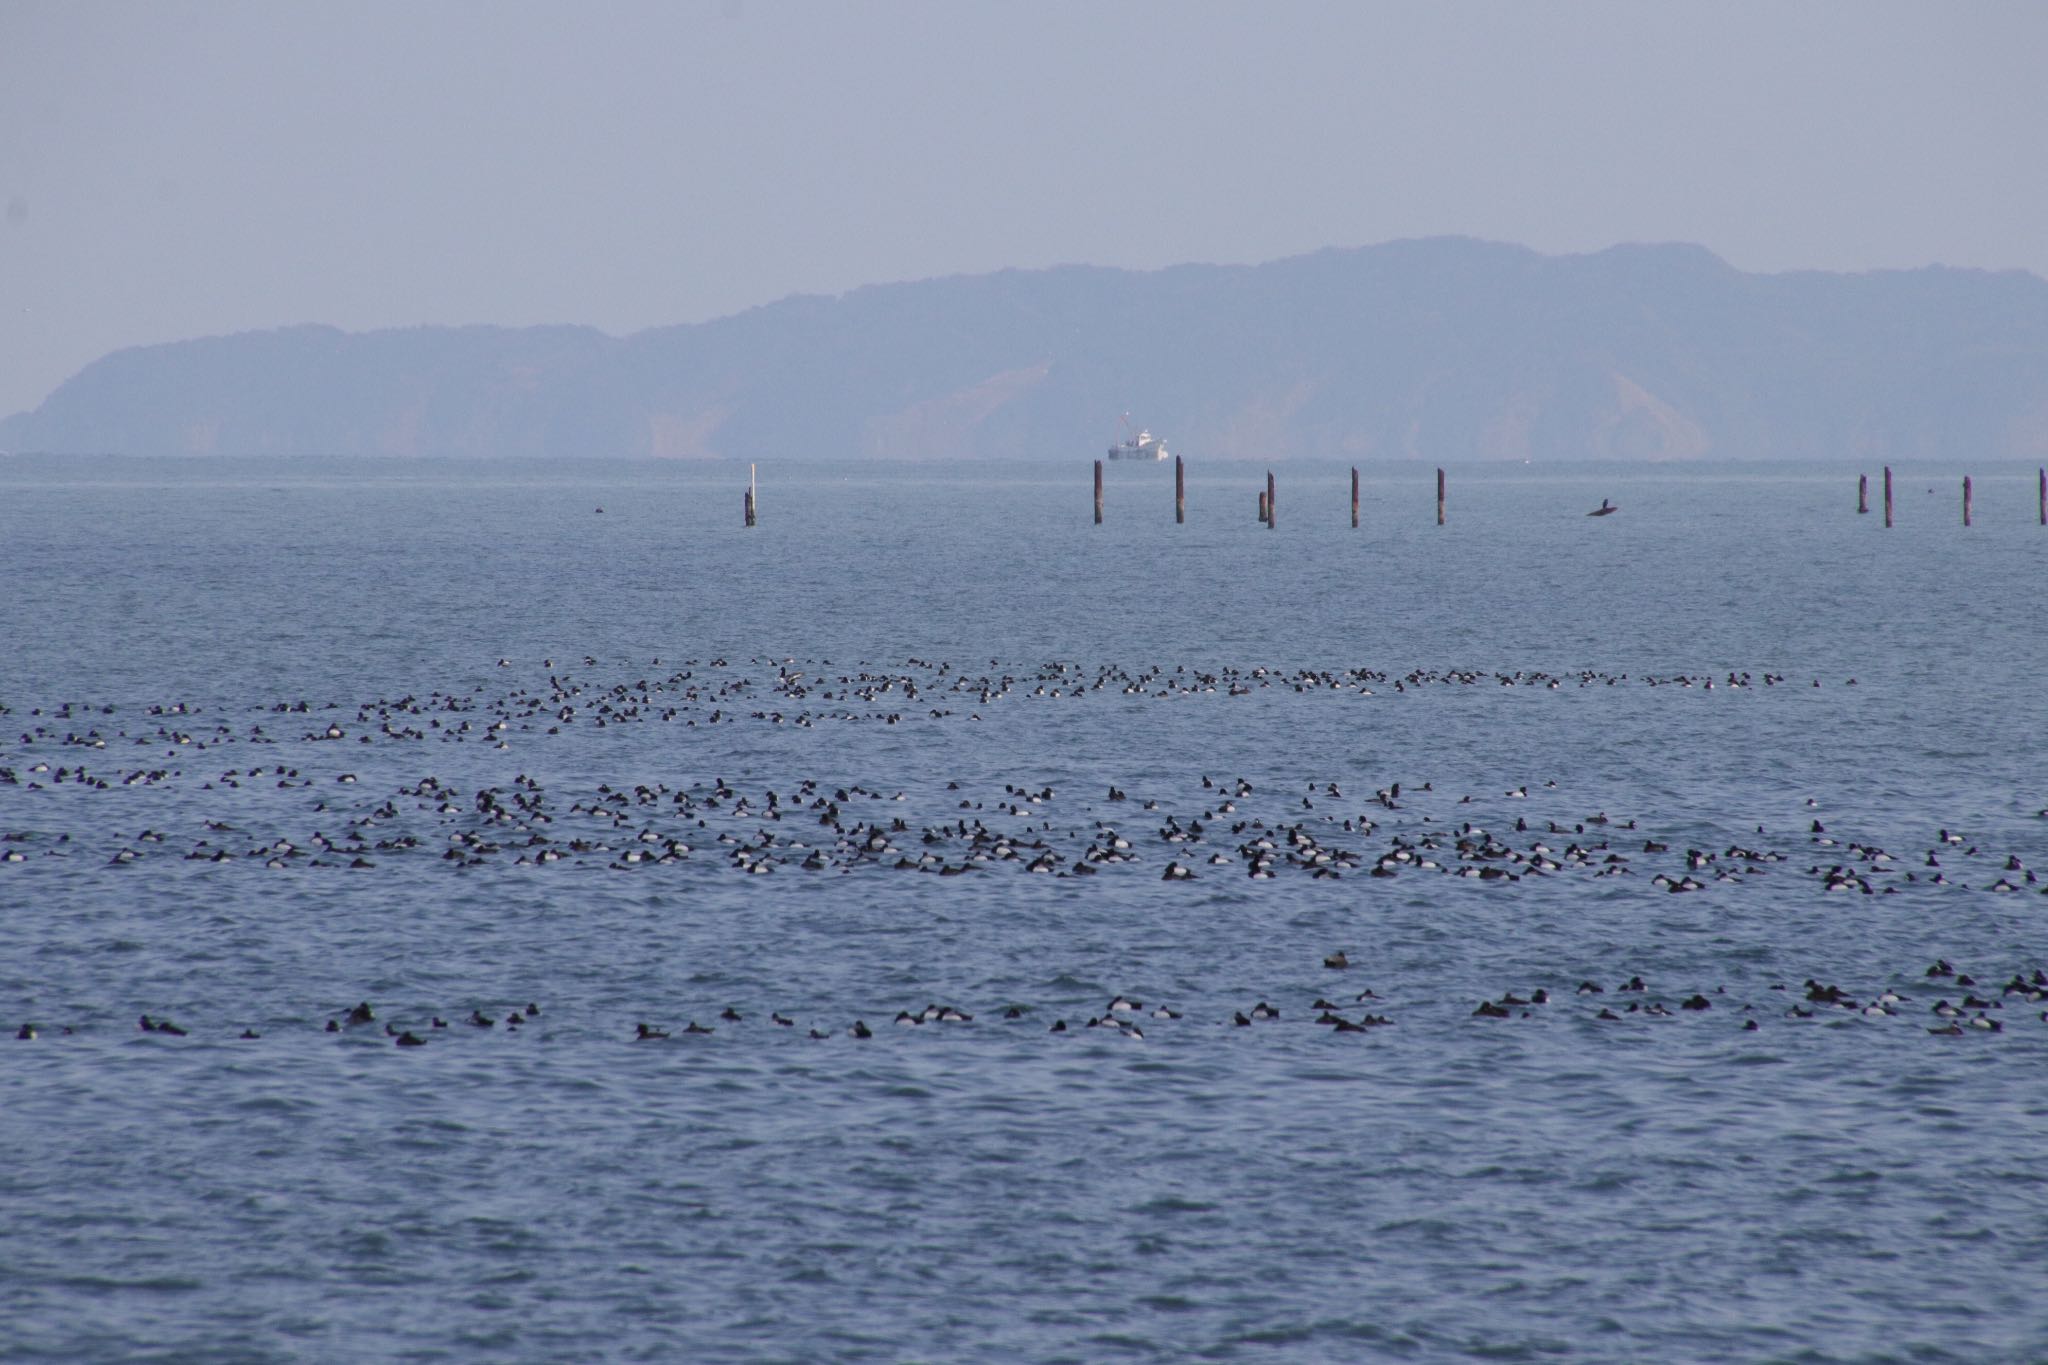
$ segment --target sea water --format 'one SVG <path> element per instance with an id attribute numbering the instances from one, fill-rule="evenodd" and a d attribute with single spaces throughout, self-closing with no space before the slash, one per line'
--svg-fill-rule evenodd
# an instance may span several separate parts
<path id="1" fill-rule="evenodd" d="M 2032 974 L 2048 967 L 2048 637 L 2033 469 L 1980 471 L 1967 531 L 1954 472 L 1901 471 L 1895 527 L 1854 511 L 1854 468 L 1454 469 L 1442 527 L 1429 469 L 1368 466 L 1355 531 L 1345 469 L 1280 464 L 1276 526 L 1253 519 L 1264 468 L 1198 466 L 1177 526 L 1167 469 L 1109 466 L 1105 523 L 1093 526 L 1087 467 L 762 466 L 759 526 L 741 526 L 743 476 L 728 466 L 14 461 L 0 466 L 0 1357 L 4 1359 L 511 1359 L 2048 1360 L 2048 1027 Z"/>

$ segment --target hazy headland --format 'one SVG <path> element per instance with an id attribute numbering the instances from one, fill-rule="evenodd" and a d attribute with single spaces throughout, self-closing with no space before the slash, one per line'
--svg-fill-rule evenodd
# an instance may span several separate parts
<path id="1" fill-rule="evenodd" d="M 610 459 L 1037 461 L 1099 455 L 1129 421 L 1166 433 L 1174 451 L 1195 459 L 1517 461 L 2035 460 L 2048 454 L 2048 283 L 2029 273 L 1938 268 L 1862 273 L 1744 273 L 1694 245 L 1620 246 L 1588 255 L 1551 255 L 1462 237 L 1323 251 L 1257 265 L 1185 265 L 1152 272 L 1077 266 L 876 285 L 832 297 L 800 296 L 711 321 L 614 336 L 586 327 L 443 326 L 352 332 L 314 324 L 126 349 L 90 364 L 33 410 L 0 421 L 0 451 L 62 455 Z"/>

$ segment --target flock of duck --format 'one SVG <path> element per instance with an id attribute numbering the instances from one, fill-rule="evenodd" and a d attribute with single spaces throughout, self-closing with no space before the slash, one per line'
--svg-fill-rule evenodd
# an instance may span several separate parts
<path id="1" fill-rule="evenodd" d="M 1062 878 L 1144 874 L 1163 880 L 1443 876 L 1506 884 L 1548 877 L 1637 879 L 1672 895 L 1746 881 L 1786 865 L 1828 891 L 1879 895 L 1934 888 L 2048 894 L 2019 853 L 1988 854 L 1963 834 L 1942 828 L 1926 846 L 1895 854 L 1874 839 L 1836 836 L 1816 817 L 1789 840 L 1764 835 L 1706 850 L 1601 810 L 1558 815 L 1554 783 L 1457 796 L 1395 781 L 1360 798 L 1319 777 L 1260 793 L 1248 779 L 1202 777 L 1192 793 L 1130 792 L 1113 784 L 1093 800 L 1012 782 L 973 794 L 955 780 L 913 802 L 906 792 L 809 778 L 748 791 L 717 778 L 691 784 L 598 782 L 561 797 L 527 773 L 467 791 L 430 773 L 370 792 L 354 772 L 326 773 L 277 761 L 190 775 L 182 769 L 104 772 L 33 756 L 23 770 L 0 768 L 0 788 L 40 794 L 112 792 L 142 784 L 178 786 L 187 800 L 183 833 L 97 822 L 78 832 L 35 827 L 0 829 L 0 865 L 64 858 L 129 868 L 171 857 L 190 862 L 359 871 L 430 857 L 455 867 L 581 865 L 627 872 L 684 864 L 741 875 L 919 873 L 945 877 L 1011 871 Z M 244 788 L 285 793 L 252 814 Z M 1553 813 L 1533 820 L 1520 813 L 1533 800 Z"/>
<path id="2" fill-rule="evenodd" d="M 128 710 L 74 703 L 28 710 L 0 760 L 0 872 L 46 865 L 143 870 L 178 863 L 366 874 L 382 867 L 439 863 L 450 869 L 576 867 L 639 875 L 726 876 L 1028 875 L 1131 886 L 1134 879 L 1187 884 L 1440 878 L 1496 888 L 1578 879 L 1684 895 L 1773 876 L 1852 896 L 2048 893 L 2019 849 L 1993 849 L 1949 828 L 1895 851 L 1874 839 L 1831 831 L 1814 802 L 1787 828 L 1708 846 L 1635 818 L 1570 807 L 1554 782 L 1458 793 L 1425 782 L 1354 791 L 1324 776 L 1277 783 L 1202 776 L 1184 786 L 1063 792 L 1043 783 L 928 784 L 910 791 L 805 777 L 772 784 L 723 781 L 545 782 L 493 755 L 530 738 L 545 772 L 547 737 L 624 725 L 929 721 L 1010 702 L 1059 702 L 1097 696 L 1242 696 L 1269 689 L 1396 695 L 1422 688 L 1660 688 L 1739 691 L 1787 686 L 1785 677 L 1450 671 L 1088 668 L 1056 662 L 1014 671 L 929 661 L 837 671 L 826 661 L 715 659 L 608 681 L 543 660 L 546 681 L 344 704 L 285 698 L 232 713 L 181 701 Z M 365 1004 L 328 1025 L 351 1035 L 374 1023 L 400 1046 L 419 1045 L 445 1029 L 530 1029 L 538 1008 L 386 1023 Z M 2013 974 L 1995 998 L 1973 985 L 1928 1002 L 1942 1031 L 1995 1031 L 2013 994 L 2038 1002 L 2042 973 Z M 1136 1037 L 1181 1015 L 1122 998 L 1049 1021 L 1051 1032 L 1105 1030 Z M 1722 989 L 1651 998 L 1623 984 L 1591 1017 L 1599 1021 L 1729 1008 Z M 1849 995 L 1808 983 L 1787 1013 L 1890 1015 L 1911 1004 L 1895 985 Z M 1286 1015 L 1348 1034 L 1392 1025 L 1369 990 L 1341 1004 L 1318 995 Z M 1480 1002 L 1473 1017 L 1499 1019 L 1545 1013 L 1564 982 Z M 454 769 L 484 779 L 457 784 L 409 761 L 426 743 L 477 744 Z M 732 1008 L 709 1024 L 642 1022 L 637 1042 L 741 1029 Z M 900 1009 L 895 1027 L 967 1025 L 976 1015 L 952 1005 Z M 1281 1014 L 1262 1000 L 1212 1022 L 1251 1028 Z M 814 1037 L 873 1035 L 866 1020 L 802 1028 Z M 177 1024 L 144 1014 L 138 1033 L 179 1036 Z M 174 812 L 142 828 L 121 819 L 136 809 Z M 1037 1011 L 1005 1001 L 998 1020 L 1014 1024 Z M 140 788 L 176 796 L 171 803 L 119 799 Z M 799 1028 L 777 1005 L 764 1027 Z M 1573 998 L 1607 994 L 1589 980 Z"/>
<path id="3" fill-rule="evenodd" d="M 1601 1024 L 1671 1019 L 1714 1012 L 1739 1019 L 1743 1032 L 1761 1031 L 1762 1020 L 1833 1021 L 1921 1018 L 1930 1035 L 2003 1034 L 2007 1017 L 2048 1024 L 2048 971 L 2015 969 L 2005 980 L 1980 980 L 1941 958 L 1918 973 L 1897 973 L 1873 990 L 1855 992 L 1809 977 L 1802 984 L 1771 983 L 1757 1000 L 1734 997 L 1725 986 L 1656 991 L 1637 973 L 1608 988 L 1589 978 L 1555 992 L 1543 986 L 1482 999 L 1467 1014 L 1461 1004 L 1389 991 L 1324 989 L 1306 1006 L 1275 1007 L 1266 1000 L 1191 1020 L 1183 1010 L 1120 993 L 1098 1008 L 1079 1012 L 1007 1001 L 983 1013 L 983 1023 L 1003 1027 L 1042 1026 L 1048 1034 L 1085 1034 L 1144 1040 L 1148 1023 L 1154 1030 L 1249 1029 L 1292 1021 L 1339 1036 L 1395 1028 L 1395 999 L 1436 1028 L 1460 1014 L 1471 1020 L 1532 1020 L 1568 1000 L 1579 1003 L 1578 1017 Z M 543 1022 L 541 1005 L 473 1007 L 453 1023 L 438 1013 L 399 1022 L 384 1017 L 365 1000 L 329 1015 L 322 1026 L 304 1022 L 297 1027 L 357 1039 L 387 1039 L 399 1048 L 419 1047 L 445 1032 L 518 1034 Z M 640 1020 L 614 1036 L 637 1044 L 788 1031 L 822 1042 L 840 1036 L 870 1041 L 878 1031 L 861 1017 L 843 1026 L 798 1020 L 796 1012 L 770 1006 L 765 1016 L 727 1004 L 708 1025 L 691 1016 L 683 1026 Z M 951 1003 L 898 1009 L 888 1027 L 905 1030 L 975 1026 L 978 1015 Z M 142 1013 L 135 1032 L 162 1038 L 187 1038 L 191 1030 L 162 1015 Z M 1323 959 L 1328 972 L 1352 969 L 1349 952 L 1339 950 Z M 22 1023 L 15 1037 L 34 1042 L 44 1031 L 37 1023 Z M 235 1039 L 256 1042 L 264 1035 L 245 1025 Z M 66 1025 L 56 1031 L 62 1037 L 91 1031 Z"/>
<path id="4" fill-rule="evenodd" d="M 1429 689 L 1489 687 L 1552 691 L 1622 687 L 1739 692 L 1794 685 L 1779 673 L 1674 674 L 1414 669 L 1404 673 L 1361 667 L 1338 670 L 1252 666 L 1145 668 L 1053 662 L 1013 670 L 992 659 L 985 668 L 918 659 L 886 667 L 864 663 L 836 670 L 829 659 L 688 660 L 659 676 L 635 667 L 635 677 L 600 682 L 547 658 L 545 684 L 441 691 L 345 704 L 291 699 L 257 707 L 246 725 L 218 718 L 208 725 L 204 707 L 183 701 L 148 706 L 135 730 L 104 724 L 123 712 L 113 705 L 71 702 L 27 712 L 22 746 L 49 743 L 99 750 L 111 743 L 162 745 L 178 757 L 232 742 L 493 743 L 506 746 L 516 736 L 652 722 L 696 726 L 753 722 L 804 728 L 827 723 L 901 723 L 909 719 L 979 718 L 981 708 L 1021 701 L 1068 701 L 1105 697 L 1243 697 L 1271 691 L 1398 695 Z M 585 668 L 603 667 L 593 655 L 583 657 Z"/>

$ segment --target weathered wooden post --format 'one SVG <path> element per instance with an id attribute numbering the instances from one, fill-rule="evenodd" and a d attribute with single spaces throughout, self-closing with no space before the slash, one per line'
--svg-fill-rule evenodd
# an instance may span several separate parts
<path id="1" fill-rule="evenodd" d="M 1437 490 L 1437 523 L 1440 527 L 1445 524 L 1445 512 L 1446 484 L 1445 471 L 1440 467 L 1436 470 Z"/>
<path id="2" fill-rule="evenodd" d="M 1972 482 L 1970 476 L 1965 475 L 1962 481 L 1962 509 L 1963 525 L 1967 528 L 1972 524 Z"/>
<path id="3" fill-rule="evenodd" d="M 1883 471 L 1884 485 L 1883 491 L 1884 513 L 1884 525 L 1889 530 L 1893 525 L 1893 489 L 1892 472 L 1889 466 L 1885 466 Z"/>
<path id="4" fill-rule="evenodd" d="M 2048 526 L 2048 467 L 2044 467 L 2039 470 L 2038 481 L 2038 505 L 2039 525 Z"/>
<path id="5" fill-rule="evenodd" d="M 1184 524 L 1185 514 L 1184 467 L 1181 457 L 1175 456 L 1175 516 L 1176 524 Z"/>
<path id="6" fill-rule="evenodd" d="M 1359 524 L 1359 473 L 1357 467 L 1353 466 L 1350 470 L 1351 496 L 1351 529 L 1357 529 Z"/>
<path id="7" fill-rule="evenodd" d="M 1103 521 L 1103 461 L 1097 458 L 1094 462 L 1093 476 L 1094 480 L 1094 523 L 1099 526 Z"/>
<path id="8" fill-rule="evenodd" d="M 1257 520 L 1263 524 L 1267 519 L 1267 495 L 1263 489 L 1258 491 L 1257 500 Z"/>
<path id="9" fill-rule="evenodd" d="M 1868 479 L 1866 474 L 1859 474 L 1858 487 L 1858 500 L 1857 511 L 1859 515 L 1868 514 Z"/>
<path id="10" fill-rule="evenodd" d="M 1269 470 L 1267 474 L 1267 485 L 1265 497 L 1266 523 L 1269 530 L 1275 528 L 1277 520 L 1275 479 L 1274 474 Z"/>
<path id="11" fill-rule="evenodd" d="M 756 525 L 757 491 L 756 466 L 750 463 L 750 479 L 744 502 L 744 523 L 747 528 L 752 528 Z"/>

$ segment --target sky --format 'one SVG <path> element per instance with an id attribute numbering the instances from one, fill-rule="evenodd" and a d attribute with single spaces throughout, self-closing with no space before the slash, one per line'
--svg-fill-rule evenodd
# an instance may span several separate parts
<path id="1" fill-rule="evenodd" d="M 1910 268 L 1935 263 L 2048 274 L 2048 3 L 1692 0 L 1259 0 L 1031 0 L 436 2 L 0 0 L 0 415 L 31 407 L 92 360 L 121 347 L 307 322 L 359 329 L 432 323 L 581 323 L 617 333 L 720 316 L 797 293 L 837 293 L 863 284 L 1078 262 L 1136 268 L 1267 260 L 1326 247 L 1453 233 L 1576 253 L 1627 241 L 1697 241 L 1744 270 Z"/>

